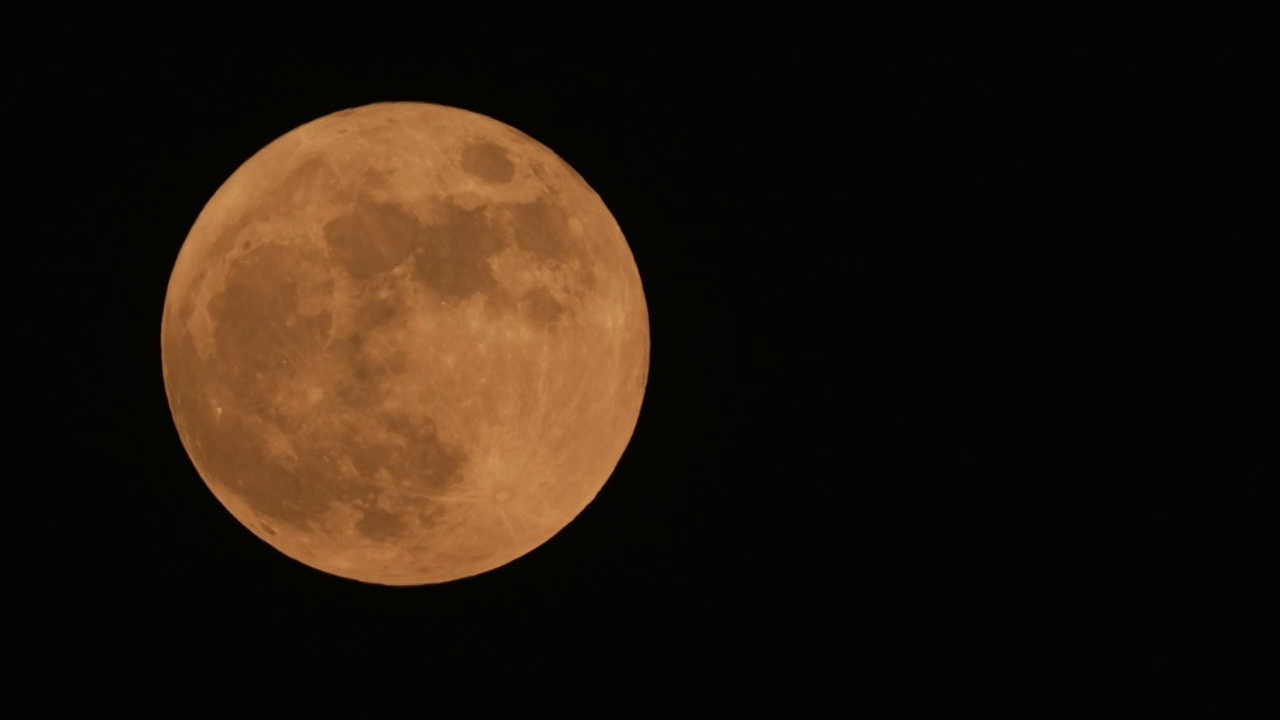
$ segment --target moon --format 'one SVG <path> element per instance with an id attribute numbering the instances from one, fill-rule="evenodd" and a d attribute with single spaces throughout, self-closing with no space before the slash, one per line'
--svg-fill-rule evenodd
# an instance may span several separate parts
<path id="1" fill-rule="evenodd" d="M 648 376 L 650 339 L 647 309 L 637 265 L 621 229 L 596 191 L 551 149 L 500 121 L 455 107 L 408 102 L 375 104 L 337 112 L 296 128 L 253 155 L 214 193 L 190 229 L 170 275 L 161 324 L 162 374 L 176 430 L 199 475 L 220 503 L 257 537 L 296 561 L 333 575 L 367 583 L 396 586 L 441 583 L 490 571 L 525 555 L 558 533 L 594 499 L 616 467 L 636 427 Z"/>

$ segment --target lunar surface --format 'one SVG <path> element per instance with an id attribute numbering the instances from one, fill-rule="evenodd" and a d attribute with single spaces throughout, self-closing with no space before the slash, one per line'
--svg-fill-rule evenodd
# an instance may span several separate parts
<path id="1" fill-rule="evenodd" d="M 563 528 L 592 501 L 614 470 L 635 428 L 647 379 L 649 352 L 648 317 L 639 274 L 624 235 L 601 199 L 573 169 L 541 143 L 494 119 L 455 108 L 417 103 L 382 103 L 338 112 L 295 129 L 256 153 L 225 182 L 201 212 L 179 253 L 169 283 L 160 331 L 165 387 L 178 433 L 202 479 L 230 513 L 266 543 L 300 562 L 334 575 L 387 586 L 442 583 L 497 568 L 531 551 Z"/>

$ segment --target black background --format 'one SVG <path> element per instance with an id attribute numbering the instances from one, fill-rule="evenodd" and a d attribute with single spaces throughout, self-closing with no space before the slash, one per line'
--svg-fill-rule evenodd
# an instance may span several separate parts
<path id="1" fill-rule="evenodd" d="M 292 630 L 369 638 L 390 645 L 528 628 L 579 638 L 654 638 L 722 630 L 732 634 L 748 616 L 758 636 L 776 599 L 795 594 L 804 559 L 780 550 L 797 524 L 794 491 L 804 483 L 787 440 L 802 419 L 781 410 L 790 391 L 773 372 L 797 341 L 781 308 L 803 284 L 787 269 L 788 250 L 813 241 L 798 223 L 818 202 L 790 206 L 798 186 L 821 186 L 821 177 L 789 174 L 787 154 L 822 128 L 807 122 L 790 80 L 757 68 L 686 65 L 670 72 L 631 63 L 447 68 L 428 61 L 367 69 L 346 64 L 260 67 L 252 71 L 206 70 L 154 62 L 131 66 L 106 62 L 20 88 L 35 111 L 24 123 L 13 171 L 32 192 L 22 195 L 35 256 L 14 268 L 22 370 L 19 395 L 37 399 L 19 427 L 20 451 L 30 461 L 14 482 L 13 541 L 30 608 L 85 633 L 120 630 L 135 640 L 180 638 L 214 629 L 231 639 Z M 251 535 L 215 500 L 190 463 L 172 422 L 162 379 L 159 330 L 169 273 L 186 234 L 206 201 L 238 166 L 266 144 L 301 124 L 344 108 L 392 100 L 434 102 L 480 112 L 518 128 L 555 150 L 602 196 L 628 239 L 644 284 L 650 316 L 652 351 L 647 391 L 635 434 L 616 471 L 594 502 L 556 537 L 523 558 L 486 574 L 437 586 L 389 589 L 333 577 L 290 560 Z"/>
<path id="2" fill-rule="evenodd" d="M 1161 600 L 1123 607 L 1124 580 L 1097 582 L 1098 566 L 1135 579 L 1153 548 L 1121 553 L 1097 507 L 1127 517 L 1104 461 L 1090 455 L 1096 437 L 1127 438 L 1141 418 L 1098 396 L 1117 354 L 1113 342 L 1097 346 L 1092 328 L 1113 322 L 1116 307 L 1097 271 L 1117 268 L 1114 223 L 1091 208 L 1119 182 L 1143 184 L 1128 168 L 1108 176 L 1133 139 L 1115 130 L 1127 111 L 1096 90 L 1132 95 L 1128 59 L 1083 61 L 1044 22 L 1011 35 L 986 17 L 910 9 L 885 23 L 870 9 L 850 21 L 773 7 L 745 26 L 717 12 L 715 27 L 692 28 L 686 15 L 618 7 L 565 21 L 571 41 L 528 29 L 520 50 L 441 17 L 431 24 L 403 17 L 412 39 L 346 29 L 324 35 L 293 27 L 304 63 L 267 62 L 283 33 L 250 34 L 258 15 L 228 13 L 240 26 L 203 49 L 149 48 L 152 39 L 205 34 L 201 9 L 142 43 L 113 34 L 120 10 L 105 24 L 71 11 L 41 28 L 15 22 L 3 78 L 4 256 L 7 449 L 14 458 L 3 466 L 6 650 L 29 641 L 73 658 L 90 646 L 112 651 L 111 675 L 140 643 L 204 655 L 217 639 L 285 668 L 310 670 L 308 691 L 359 665 L 376 671 L 448 663 L 463 643 L 488 656 L 475 678 L 549 666 L 586 642 L 614 652 L 576 653 L 657 687 L 676 664 L 702 685 L 735 658 L 761 675 L 728 674 L 729 698 L 753 702 L 793 670 L 804 677 L 788 708 L 829 686 L 846 702 L 868 687 L 894 692 L 893 702 L 992 695 L 993 681 L 1079 677 L 1079 657 L 1134 665 L 1134 653 L 1113 650 Z M 204 203 L 239 164 L 280 134 L 333 111 L 388 99 L 454 104 L 508 122 L 556 150 L 603 196 L 631 245 L 646 291 L 653 339 L 649 385 L 633 441 L 597 500 L 545 546 L 492 573 L 442 586 L 400 589 L 365 586 L 305 568 L 258 541 L 217 504 L 189 463 L 170 418 L 160 371 L 159 321 L 172 260 Z M 520 698 L 544 706 L 583 693 L 565 681 Z M 219 677 L 227 688 L 244 678 L 242 654 Z M 640 41 L 605 58 L 602 45 L 630 33 Z M 317 646 L 364 646 L 365 654 L 309 652 Z M 74 23 L 96 36 L 93 46 L 69 38 Z M 1069 664 L 1065 675 L 1041 662 L 1047 653 Z M 543 643 L 514 642 L 525 631 L 545 634 Z M 1081 462 L 1099 477 L 1080 486 Z M 441 47 L 445 35 L 469 52 Z"/>

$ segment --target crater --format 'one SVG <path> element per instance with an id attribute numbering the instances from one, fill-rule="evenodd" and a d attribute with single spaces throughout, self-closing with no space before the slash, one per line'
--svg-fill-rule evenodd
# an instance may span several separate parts
<path id="1" fill-rule="evenodd" d="M 482 141 L 470 144 L 463 149 L 461 166 L 468 173 L 486 182 L 494 184 L 502 184 L 510 182 L 513 177 L 515 168 L 505 149 L 491 142 Z"/>

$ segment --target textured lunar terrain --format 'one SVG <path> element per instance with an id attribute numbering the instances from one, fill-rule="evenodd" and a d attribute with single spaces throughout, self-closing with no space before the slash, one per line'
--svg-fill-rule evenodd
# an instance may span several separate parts
<path id="1" fill-rule="evenodd" d="M 217 499 L 253 533 L 287 555 L 326 572 L 371 583 L 406 585 L 442 582 L 494 569 L 530 551 L 559 531 L 586 507 L 611 475 L 634 431 L 646 383 L 649 357 L 648 319 L 639 274 L 625 238 L 603 202 L 579 175 L 545 146 L 496 120 L 454 108 L 414 103 L 385 103 L 336 113 L 291 131 L 250 158 L 213 196 L 194 224 L 173 268 L 161 323 L 164 380 L 177 430 L 198 471 Z"/>

